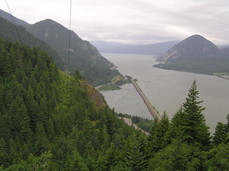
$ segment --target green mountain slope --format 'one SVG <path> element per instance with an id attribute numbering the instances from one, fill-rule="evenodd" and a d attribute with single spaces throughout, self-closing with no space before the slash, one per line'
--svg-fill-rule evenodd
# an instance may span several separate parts
<path id="1" fill-rule="evenodd" d="M 218 49 L 213 43 L 203 37 L 199 35 L 194 35 L 192 36 L 187 38 L 176 45 L 168 51 L 163 55 L 158 58 L 157 60 L 165 63 L 156 65 L 154 66 L 159 68 L 176 70 L 192 72 L 200 73 L 209 74 L 224 72 L 229 72 L 229 56 L 226 52 L 226 50 L 223 51 Z"/>
<path id="2" fill-rule="evenodd" d="M 49 19 L 34 24 L 29 27 L 27 27 L 28 31 L 40 39 L 44 41 L 54 48 L 58 53 L 61 57 L 65 64 L 65 69 L 72 73 L 76 71 L 80 71 L 83 76 L 91 83 L 96 86 L 97 85 L 104 84 L 108 82 L 115 76 L 120 73 L 116 70 L 112 70 L 109 68 L 113 67 L 113 64 L 100 55 L 96 48 L 88 42 L 83 40 L 77 36 L 78 35 L 71 30 L 71 47 L 69 50 L 69 30 L 63 26 L 56 22 Z M 69 61 L 69 66 L 67 66 L 68 62 L 68 53 L 70 50 Z"/>
<path id="3" fill-rule="evenodd" d="M 49 54 L 53 59 L 56 64 L 63 70 L 73 74 L 78 71 L 82 74 L 87 81 L 95 86 L 107 83 L 111 81 L 114 77 L 121 74 L 115 69 L 109 69 L 113 67 L 113 64 L 106 59 L 100 55 L 96 48 L 88 42 L 83 40 L 77 36 L 78 35 L 71 30 L 71 43 L 69 63 L 68 64 L 69 40 L 69 30 L 58 23 L 54 21 L 48 19 L 31 25 L 13 16 L 15 22 L 20 28 L 19 32 L 22 31 L 21 36 L 23 40 L 26 35 L 26 44 L 30 44 L 32 40 L 32 43 L 34 38 L 28 38 L 32 36 L 27 34 L 29 33 L 24 33 L 22 26 L 26 27 L 27 31 L 29 31 L 32 35 L 41 40 L 43 40 L 39 42 L 46 42 L 46 45 L 41 45 L 43 43 L 35 43 L 36 47 L 40 48 Z M 0 16 L 9 21 L 12 22 L 12 18 L 11 15 L 4 11 L 0 10 Z M 14 26 L 7 26 L 12 34 L 10 40 L 18 39 Z M 9 32 L 3 29 L 2 27 L 3 32 Z M 41 46 L 46 46 L 44 47 L 39 47 Z M 49 47 L 47 47 L 48 43 Z M 34 44 L 31 45 L 34 46 Z M 39 44 L 39 46 L 36 45 Z"/>
<path id="4" fill-rule="evenodd" d="M 28 32 L 27 32 L 25 28 L 21 26 L 16 26 L 12 23 L 8 21 L 1 17 L 0 18 L 0 37 L 6 40 L 12 41 L 15 42 L 20 42 L 31 47 L 35 47 L 40 49 L 44 51 L 50 55 L 55 63 L 59 66 L 63 66 L 63 62 L 62 60 L 57 53 L 51 46 L 37 38 Z M 62 67 L 61 69 L 63 69 Z"/>
<path id="5" fill-rule="evenodd" d="M 38 167 L 42 170 L 72 170 L 77 167 L 80 170 L 86 170 L 90 167 L 94 170 L 102 165 L 98 162 L 109 160 L 101 157 L 114 157 L 118 159 L 116 153 L 123 149 L 127 137 L 133 134 L 134 130 L 114 115 L 115 113 L 107 107 L 100 94 L 77 74 L 74 76 L 69 76 L 59 70 L 53 63 L 50 57 L 45 53 L 37 49 L 30 49 L 29 47 L 0 40 L 0 150 L 0 165 L 11 170 L 33 170 L 34 167 Z M 112 164 L 107 166 L 103 164 L 103 167 L 113 167 L 117 162 Z"/>

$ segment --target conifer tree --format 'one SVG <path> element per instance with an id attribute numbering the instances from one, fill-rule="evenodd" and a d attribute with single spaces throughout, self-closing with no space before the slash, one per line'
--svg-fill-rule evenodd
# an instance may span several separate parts
<path id="1" fill-rule="evenodd" d="M 10 107 L 10 127 L 12 136 L 19 136 L 23 138 L 29 137 L 28 136 L 30 132 L 29 125 L 29 123 L 30 121 L 28 116 L 28 112 L 23 100 L 22 99 L 21 97 L 17 96 L 15 100 L 12 103 Z"/>
<path id="2" fill-rule="evenodd" d="M 228 170 L 229 166 L 229 143 L 225 144 L 222 143 L 212 149 L 208 152 L 208 156 L 209 160 L 206 161 L 207 165 L 209 170 L 214 171 L 224 171 Z"/>
<path id="3" fill-rule="evenodd" d="M 141 137 L 137 137 L 137 135 L 132 135 L 127 142 L 125 149 L 124 156 L 124 163 L 126 167 L 131 169 L 133 171 L 141 171 L 146 170 L 147 166 L 146 153 L 145 155 L 144 146 L 144 141 Z"/>
<path id="4" fill-rule="evenodd" d="M 198 101 L 199 95 L 198 97 L 199 92 L 197 90 L 196 81 L 194 81 L 192 85 L 185 103 L 183 105 L 183 111 L 184 115 L 183 125 L 182 123 L 183 127 L 184 134 L 186 137 L 187 142 L 191 143 L 196 142 L 201 144 L 205 146 L 208 146 L 210 142 L 210 138 L 209 127 L 207 126 L 206 125 L 204 116 L 202 112 L 205 108 L 204 108 L 200 105 L 202 102 L 203 101 Z"/>
<path id="5" fill-rule="evenodd" d="M 7 154 L 7 145 L 4 139 L 5 138 L 0 138 L 0 165 L 2 165 L 6 162 L 5 161 Z"/>
<path id="6" fill-rule="evenodd" d="M 199 95 L 198 97 L 199 92 L 197 91 L 196 82 L 197 81 L 194 81 L 189 91 L 188 96 L 186 99 L 186 102 L 183 103 L 182 110 L 176 114 L 173 118 L 172 123 L 172 127 L 177 128 L 173 130 L 172 129 L 172 135 L 176 136 L 172 138 L 178 138 L 190 144 L 195 143 L 199 144 L 203 146 L 208 146 L 210 143 L 210 138 L 209 127 L 207 126 L 206 125 L 204 116 L 202 112 L 205 108 L 204 108 L 200 105 L 203 101 L 198 101 Z"/>
<path id="7" fill-rule="evenodd" d="M 228 113 L 227 118 L 228 123 L 226 124 L 224 124 L 220 122 L 218 122 L 216 127 L 215 130 L 214 136 L 213 139 L 213 143 L 216 145 L 220 145 L 218 144 L 225 143 L 225 144 L 229 143 L 229 115 Z"/>
<path id="8" fill-rule="evenodd" d="M 44 127 L 42 122 L 38 122 L 36 129 L 36 144 L 35 142 L 36 152 L 38 154 L 40 154 L 44 152 L 49 149 L 49 143 L 46 132 L 45 131 Z"/>
<path id="9" fill-rule="evenodd" d="M 153 153 L 158 151 L 167 145 L 167 143 L 165 137 L 167 132 L 169 128 L 169 121 L 168 117 L 165 112 L 161 120 L 155 120 L 150 132 L 150 134 L 148 138 L 148 150 L 150 154 L 150 156 L 154 154 Z"/>
<path id="10" fill-rule="evenodd" d="M 82 158 L 79 153 L 75 150 L 71 153 L 73 154 L 68 155 L 67 158 L 66 167 L 65 169 L 70 171 L 74 170 L 75 171 L 88 171 L 88 169 L 84 162 L 83 162 Z"/>

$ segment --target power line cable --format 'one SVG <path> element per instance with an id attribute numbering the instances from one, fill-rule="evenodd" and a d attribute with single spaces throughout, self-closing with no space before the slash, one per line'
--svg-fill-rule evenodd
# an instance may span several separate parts
<path id="1" fill-rule="evenodd" d="M 18 37 L 18 41 L 19 39 L 20 44 L 22 44 L 22 40 L 20 34 L 18 30 L 18 28 L 15 22 L 14 18 L 12 14 L 9 6 L 7 2 L 7 0 L 5 0 L 5 2 L 7 6 L 9 12 L 13 23 L 15 27 L 16 33 Z"/>

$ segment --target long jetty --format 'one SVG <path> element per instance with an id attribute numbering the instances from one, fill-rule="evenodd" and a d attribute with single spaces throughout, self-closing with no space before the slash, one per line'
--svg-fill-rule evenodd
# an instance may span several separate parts
<path id="1" fill-rule="evenodd" d="M 161 118 L 161 116 L 160 115 L 150 102 L 141 89 L 135 81 L 131 78 L 131 82 L 142 99 L 146 106 L 149 111 L 154 119 L 156 120 L 160 120 Z"/>

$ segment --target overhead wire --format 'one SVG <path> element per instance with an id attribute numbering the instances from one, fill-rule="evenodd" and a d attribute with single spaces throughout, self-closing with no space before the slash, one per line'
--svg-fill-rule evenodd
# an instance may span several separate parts
<path id="1" fill-rule="evenodd" d="M 16 33 L 18 37 L 19 43 L 22 44 L 22 40 L 17 26 L 13 16 L 11 12 L 10 8 L 7 2 L 7 0 L 5 0 L 5 2 L 7 6 L 9 12 L 13 23 L 15 27 Z"/>

